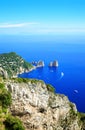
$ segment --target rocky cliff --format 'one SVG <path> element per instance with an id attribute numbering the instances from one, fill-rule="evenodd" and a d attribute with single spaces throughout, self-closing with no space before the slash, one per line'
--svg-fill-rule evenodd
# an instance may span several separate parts
<path id="1" fill-rule="evenodd" d="M 8 76 L 6 69 L 5 71 L 1 66 L 0 69 L 0 76 L 4 77 L 2 78 L 7 78 Z"/>
<path id="2" fill-rule="evenodd" d="M 53 90 L 52 86 L 48 85 L 47 85 L 42 81 L 34 80 L 28 79 L 30 80 L 24 79 L 15 79 L 11 80 L 7 80 L 5 83 L 5 85 L 8 91 L 10 91 L 12 96 L 12 104 L 10 108 L 12 115 L 17 116 L 21 119 L 24 125 L 26 130 L 82 130 L 80 120 L 77 113 L 78 113 L 76 108 L 75 104 L 71 103 L 66 96 L 54 93 Z"/>

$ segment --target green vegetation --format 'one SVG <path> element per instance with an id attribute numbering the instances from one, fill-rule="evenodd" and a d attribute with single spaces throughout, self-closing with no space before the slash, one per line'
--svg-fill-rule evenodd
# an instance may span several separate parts
<path id="1" fill-rule="evenodd" d="M 70 102 L 69 103 L 71 109 L 70 110 L 70 116 L 71 120 L 72 120 L 76 119 L 77 115 L 77 111 L 76 113 L 74 109 L 74 104 Z"/>
<path id="2" fill-rule="evenodd" d="M 0 83 L 0 90 L 6 89 L 5 88 L 4 83 Z"/>
<path id="3" fill-rule="evenodd" d="M 39 83 L 45 84 L 44 83 L 44 81 L 36 79 L 28 79 L 32 82 L 30 83 L 36 83 L 34 84 Z"/>
<path id="4" fill-rule="evenodd" d="M 11 104 L 12 101 L 10 92 L 8 92 L 5 88 L 4 84 L 2 83 L 0 83 L 0 104 L 2 107 L 3 108 L 8 108 Z"/>
<path id="5" fill-rule="evenodd" d="M 47 86 L 47 90 L 54 93 L 55 92 L 55 88 L 51 85 L 49 84 L 45 85 Z"/>
<path id="6" fill-rule="evenodd" d="M 17 83 L 29 83 L 27 82 L 36 83 L 34 84 L 39 83 L 43 83 L 41 84 L 45 83 L 41 80 L 35 79 L 21 78 L 14 78 L 10 79 Z"/>
<path id="7" fill-rule="evenodd" d="M 75 112 L 74 108 L 74 104 L 70 102 L 70 108 L 71 106 L 70 113 L 70 122 L 68 123 L 70 123 L 76 119 L 77 118 L 78 118 L 78 122 L 79 126 L 83 127 L 82 128 L 81 130 L 85 130 L 85 113 Z"/>
<path id="8" fill-rule="evenodd" d="M 69 115 L 68 115 L 63 119 L 60 120 L 61 127 L 66 130 L 67 128 L 68 130 L 68 126 L 72 125 L 73 123 L 77 118 L 77 112 L 75 112 L 74 108 L 74 104 L 70 102 L 69 101 L 70 110 L 69 111 Z"/>
<path id="9" fill-rule="evenodd" d="M 82 127 L 82 130 L 85 130 L 85 113 L 83 113 L 77 112 L 77 113 L 79 120 L 79 125 L 83 126 Z"/>
<path id="10" fill-rule="evenodd" d="M 14 78 L 10 79 L 17 83 L 28 83 L 30 80 L 27 78 Z"/>
<path id="11" fill-rule="evenodd" d="M 8 53 L 0 54 L 0 66 L 3 70 L 7 71 L 8 76 L 11 77 L 14 75 L 18 75 L 16 74 L 22 72 L 22 70 L 25 70 L 23 71 L 28 70 L 33 67 L 30 63 L 26 62 L 22 57 L 18 55 L 14 52 L 10 52 L 12 53 Z"/>
<path id="12" fill-rule="evenodd" d="M 81 121 L 84 121 L 84 125 L 85 123 L 85 113 L 81 113 L 79 112 L 77 113 L 79 118 L 80 118 Z"/>
<path id="13" fill-rule="evenodd" d="M 1 94 L 0 95 L 0 105 L 1 103 L 3 108 L 7 108 L 11 105 L 12 99 L 11 101 L 11 96 L 10 92 L 3 90 Z"/>
<path id="14" fill-rule="evenodd" d="M 24 128 L 21 122 L 18 118 L 11 116 L 8 112 L 8 107 L 11 105 L 12 101 L 11 95 L 10 92 L 7 91 L 5 87 L 4 83 L 1 83 L 0 81 L 0 130 L 24 130 Z"/>
<path id="15" fill-rule="evenodd" d="M 6 130 L 24 130 L 24 128 L 21 121 L 17 118 L 9 115 L 4 122 Z"/>

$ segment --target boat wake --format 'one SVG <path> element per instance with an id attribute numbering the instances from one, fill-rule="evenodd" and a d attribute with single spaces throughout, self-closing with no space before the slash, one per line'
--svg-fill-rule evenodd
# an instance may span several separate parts
<path id="1" fill-rule="evenodd" d="M 62 72 L 61 71 L 60 76 L 58 80 L 61 80 L 64 76 L 64 72 Z"/>

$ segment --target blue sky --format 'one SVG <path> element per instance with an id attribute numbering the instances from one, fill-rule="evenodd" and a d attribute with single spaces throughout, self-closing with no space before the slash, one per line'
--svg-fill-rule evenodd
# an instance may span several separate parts
<path id="1" fill-rule="evenodd" d="M 85 34 L 85 0 L 1 0 L 0 3 L 0 35 L 36 35 L 45 35 L 68 34 Z"/>

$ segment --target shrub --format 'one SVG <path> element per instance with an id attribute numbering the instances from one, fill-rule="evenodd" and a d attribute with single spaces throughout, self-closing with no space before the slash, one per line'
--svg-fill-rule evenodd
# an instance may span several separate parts
<path id="1" fill-rule="evenodd" d="M 0 105 L 4 108 L 8 108 L 9 105 L 10 107 L 12 100 L 10 92 L 8 92 L 5 88 L 4 84 L 0 83 Z"/>
<path id="2" fill-rule="evenodd" d="M 70 111 L 69 112 L 71 121 L 75 120 L 77 117 L 77 113 L 74 108 L 74 104 L 70 102 L 69 101 Z"/>
<path id="3" fill-rule="evenodd" d="M 79 120 L 79 124 L 82 125 L 82 130 L 85 130 L 85 113 L 83 113 L 77 112 L 77 113 Z"/>
<path id="4" fill-rule="evenodd" d="M 5 87 L 3 83 L 0 83 L 0 89 L 4 89 Z"/>
<path id="5" fill-rule="evenodd" d="M 27 78 L 13 78 L 11 79 L 15 81 L 13 82 L 20 83 L 28 83 L 30 80 Z"/>
<path id="6" fill-rule="evenodd" d="M 51 85 L 49 84 L 45 85 L 47 86 L 47 90 L 54 93 L 55 92 L 55 88 Z"/>
<path id="7" fill-rule="evenodd" d="M 0 82 L 4 81 L 3 80 L 3 77 L 1 75 L 0 77 Z"/>
<path id="8" fill-rule="evenodd" d="M 11 105 L 11 103 L 12 101 L 10 92 L 6 91 L 3 91 L 0 95 L 0 102 L 2 103 L 2 107 L 6 108 Z"/>
<path id="9" fill-rule="evenodd" d="M 21 121 L 17 118 L 12 116 L 8 116 L 4 122 L 6 130 L 25 130 L 23 126 Z"/>

